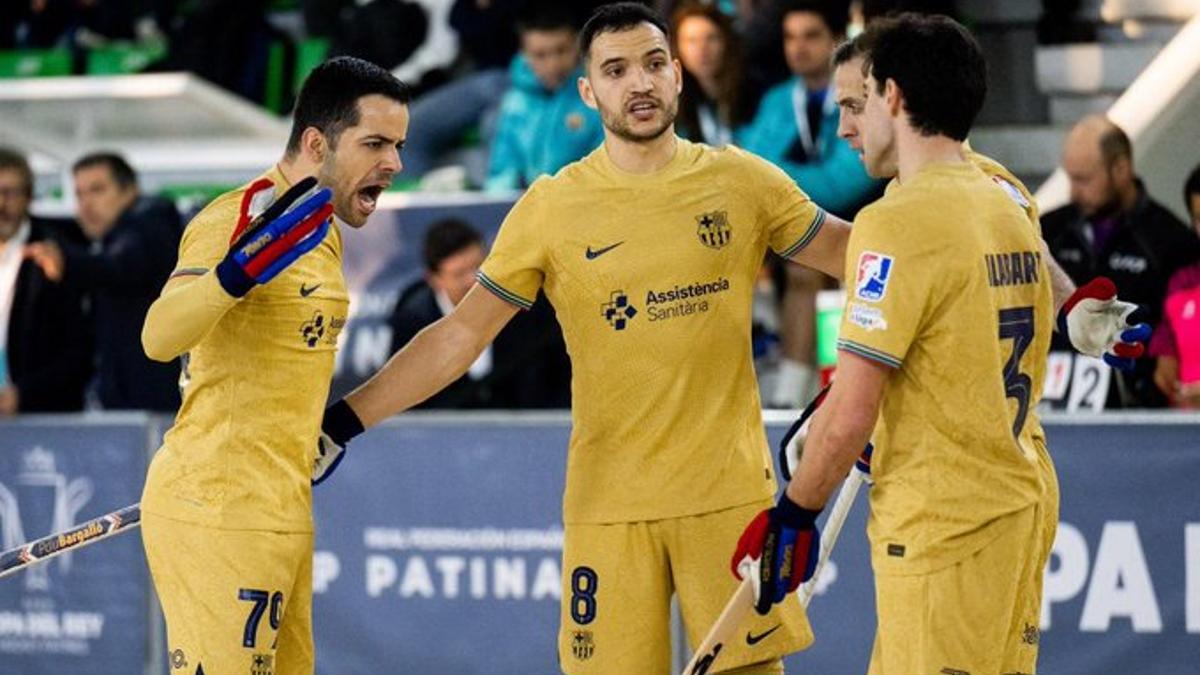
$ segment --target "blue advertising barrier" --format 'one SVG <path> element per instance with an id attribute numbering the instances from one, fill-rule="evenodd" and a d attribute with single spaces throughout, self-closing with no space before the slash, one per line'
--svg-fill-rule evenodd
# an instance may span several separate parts
<path id="1" fill-rule="evenodd" d="M 71 673 L 107 675 L 143 672 L 148 655 L 150 605 L 146 567 L 139 537 L 125 535 L 30 567 L 0 582 L 0 673 Z M 6 549 L 138 501 L 145 473 L 149 425 L 145 415 L 116 416 L 84 425 L 72 416 L 51 418 L 0 427 L 0 548 Z"/>
<path id="2" fill-rule="evenodd" d="M 329 491 L 317 494 L 318 534 L 318 654 L 322 672 L 370 672 L 370 663 L 407 664 L 399 673 L 552 673 L 556 668 L 557 589 L 551 586 L 567 432 L 566 426 L 511 426 L 511 418 L 499 417 L 469 425 L 406 420 L 363 436 Z M 1200 474 L 1200 426 L 1182 423 L 1138 423 L 1112 418 L 1089 418 L 1090 424 L 1048 425 L 1062 485 L 1062 524 L 1047 577 L 1042 639 L 1042 671 L 1050 673 L 1121 673 L 1184 667 L 1200 656 L 1200 506 L 1192 480 Z M 865 539 L 866 494 L 855 507 L 809 611 L 818 642 L 809 650 L 786 660 L 793 672 L 865 673 L 875 627 L 872 579 Z M 783 424 L 770 424 L 772 442 L 783 434 Z"/>
<path id="3" fill-rule="evenodd" d="M 558 672 L 555 648 L 560 590 L 561 500 L 569 424 L 565 415 L 474 415 L 420 414 L 391 421 L 356 440 L 338 474 L 314 495 L 318 531 L 314 567 L 314 609 L 319 673 L 533 674 Z M 1200 473 L 1200 416 L 1109 415 L 1055 418 L 1046 426 L 1062 485 L 1061 525 L 1046 577 L 1039 672 L 1069 675 L 1193 672 L 1200 659 L 1200 502 L 1193 482 Z M 147 608 L 148 581 L 137 535 L 122 535 L 0 581 L 0 673 L 161 673 L 161 642 Z M 138 499 L 148 446 L 158 442 L 150 424 L 81 418 L 0 423 L 0 537 L 38 537 L 60 521 L 85 519 Z M 786 659 L 790 673 L 865 673 L 875 628 L 872 580 L 865 537 L 865 492 L 850 517 L 809 611 L 818 640 L 811 649 Z M 772 416 L 767 427 L 773 442 L 782 434 L 787 416 Z"/>
<path id="4" fill-rule="evenodd" d="M 378 673 L 382 664 L 394 664 L 388 672 L 421 673 L 555 673 L 555 648 L 560 591 L 561 503 L 569 423 L 562 421 L 539 424 L 472 425 L 427 423 L 392 425 L 357 439 L 337 475 L 315 495 L 317 534 L 314 562 L 314 610 L 318 647 L 318 671 L 325 673 Z"/>

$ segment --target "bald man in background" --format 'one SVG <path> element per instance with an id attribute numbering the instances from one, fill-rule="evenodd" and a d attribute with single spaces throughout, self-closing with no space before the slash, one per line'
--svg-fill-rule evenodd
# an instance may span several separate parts
<path id="1" fill-rule="evenodd" d="M 1155 327 L 1161 320 L 1161 308 L 1169 278 L 1175 270 L 1200 259 L 1200 238 L 1162 205 L 1150 197 L 1135 172 L 1130 139 L 1115 123 L 1097 114 L 1081 120 L 1069 132 L 1064 143 L 1062 164 L 1070 182 L 1070 204 L 1042 215 L 1043 235 L 1053 256 L 1077 285 L 1099 276 L 1107 276 L 1115 282 L 1122 300 L 1140 304 L 1147 313 L 1145 320 Z M 1153 382 L 1154 358 L 1141 359 L 1132 373 L 1113 373 L 1105 408 L 1164 407 L 1167 401 Z M 1056 334 L 1052 351 L 1071 351 L 1064 338 Z"/>

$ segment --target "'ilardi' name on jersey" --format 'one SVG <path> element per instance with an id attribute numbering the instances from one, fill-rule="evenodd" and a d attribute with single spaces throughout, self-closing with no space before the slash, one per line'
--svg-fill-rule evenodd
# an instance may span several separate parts
<path id="1" fill-rule="evenodd" d="M 648 290 L 646 297 L 646 306 L 650 321 L 666 320 L 709 310 L 708 296 L 730 290 L 730 281 L 724 277 L 719 277 L 714 281 L 706 283 L 698 282 L 686 285 L 678 285 L 666 290 Z"/>
<path id="2" fill-rule="evenodd" d="M 1039 277 L 1041 265 L 1040 252 L 1032 251 L 1017 251 L 1008 253 L 990 254 L 984 254 L 985 262 L 988 272 L 989 285 L 993 287 L 1013 286 L 1039 283 Z"/>

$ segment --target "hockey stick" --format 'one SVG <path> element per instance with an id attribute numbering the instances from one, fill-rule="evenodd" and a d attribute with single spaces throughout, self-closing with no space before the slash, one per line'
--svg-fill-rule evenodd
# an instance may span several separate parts
<path id="1" fill-rule="evenodd" d="M 739 628 L 754 609 L 755 597 L 752 574 L 743 571 L 743 580 L 683 670 L 683 675 L 703 675 L 709 672 L 726 643 L 734 638 Z M 816 582 L 830 555 L 859 490 L 866 479 L 866 473 L 855 467 L 844 482 L 825 525 L 825 529 L 817 564 L 812 577 L 799 591 L 801 602 L 806 608 L 810 602 Z"/>
<path id="2" fill-rule="evenodd" d="M 0 553 L 0 578 L 13 574 L 28 566 L 54 557 L 62 553 L 88 545 L 138 525 L 141 517 L 140 504 L 134 504 L 95 519 L 91 520 L 59 533 L 53 534 Z"/>

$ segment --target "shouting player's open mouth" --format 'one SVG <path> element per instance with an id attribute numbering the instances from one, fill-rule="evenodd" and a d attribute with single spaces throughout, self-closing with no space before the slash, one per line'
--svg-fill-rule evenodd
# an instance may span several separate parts
<path id="1" fill-rule="evenodd" d="M 379 195 L 390 185 L 390 181 L 375 181 L 360 187 L 356 193 L 356 200 L 358 209 L 366 216 L 369 216 L 376 208 Z"/>

